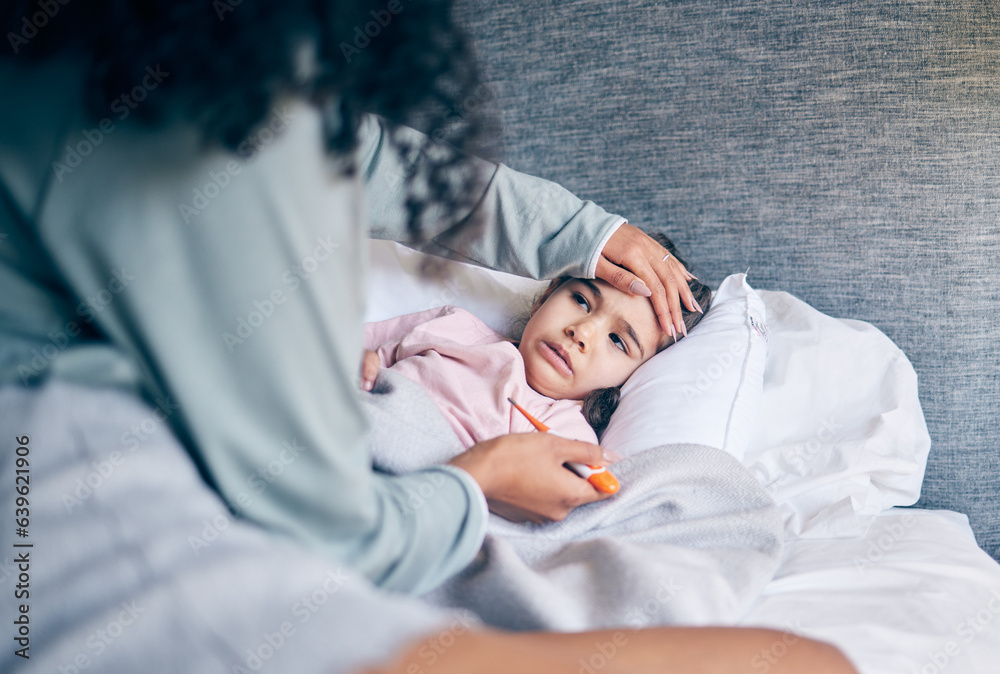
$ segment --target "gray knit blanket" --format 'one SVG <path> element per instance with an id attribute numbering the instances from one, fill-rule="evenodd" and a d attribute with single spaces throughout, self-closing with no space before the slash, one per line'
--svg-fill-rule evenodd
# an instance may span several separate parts
<path id="1" fill-rule="evenodd" d="M 782 543 L 782 521 L 772 499 L 740 462 L 718 449 L 693 444 L 667 444 L 633 455 L 613 465 L 622 486 L 620 492 L 610 499 L 576 508 L 564 521 L 544 524 L 514 523 L 492 514 L 481 553 L 464 571 L 425 597 L 435 604 L 472 610 L 488 623 L 505 629 L 574 631 L 602 628 L 735 623 L 773 575 L 779 563 Z M 362 394 L 372 423 L 370 447 L 376 468 L 391 473 L 402 473 L 443 462 L 464 451 L 456 436 L 423 387 L 396 373 L 382 369 L 372 393 Z"/>

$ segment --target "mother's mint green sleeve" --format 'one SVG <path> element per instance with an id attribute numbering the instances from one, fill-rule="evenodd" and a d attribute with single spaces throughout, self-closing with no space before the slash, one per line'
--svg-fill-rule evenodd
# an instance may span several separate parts
<path id="1" fill-rule="evenodd" d="M 462 231 L 468 212 L 455 218 L 427 218 L 429 242 L 417 249 L 441 256 L 536 279 L 548 279 L 562 274 L 594 279 L 598 260 L 606 242 L 626 219 L 608 213 L 591 201 L 584 201 L 556 183 L 515 171 L 504 165 L 472 158 L 477 171 L 486 181 L 485 190 L 477 196 L 475 208 L 483 219 L 482 234 L 472 236 Z M 371 238 L 407 242 L 404 174 L 414 165 L 387 148 L 389 131 L 379 117 L 368 116 L 362 126 L 360 155 L 366 184 Z M 403 138 L 416 143 L 423 137 L 412 129 L 401 128 Z"/>

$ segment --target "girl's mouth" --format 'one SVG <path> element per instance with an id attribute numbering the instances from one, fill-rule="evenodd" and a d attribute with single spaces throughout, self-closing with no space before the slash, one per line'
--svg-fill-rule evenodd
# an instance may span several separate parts
<path id="1" fill-rule="evenodd" d="M 548 342 L 541 342 L 539 348 L 544 358 L 550 362 L 556 369 L 566 376 L 572 376 L 574 371 L 568 354 L 563 347 L 557 344 Z"/>

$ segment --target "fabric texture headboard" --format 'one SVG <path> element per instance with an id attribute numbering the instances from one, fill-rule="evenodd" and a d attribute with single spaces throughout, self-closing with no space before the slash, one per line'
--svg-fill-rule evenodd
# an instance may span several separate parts
<path id="1" fill-rule="evenodd" d="M 981 547 L 1000 560 L 1000 333 L 994 323 L 1000 315 L 1000 8 L 993 1 L 875 0 L 865 3 L 752 0 L 651 1 L 512 0 L 504 3 L 459 0 L 455 16 L 472 35 L 486 85 L 462 107 L 484 105 L 497 110 L 504 134 L 490 158 L 556 182 L 649 231 L 661 230 L 673 239 L 698 276 L 716 287 L 726 275 L 747 270 L 754 288 L 788 291 L 828 315 L 869 321 L 907 353 L 918 373 L 921 401 L 933 443 L 919 506 L 967 513 Z"/>

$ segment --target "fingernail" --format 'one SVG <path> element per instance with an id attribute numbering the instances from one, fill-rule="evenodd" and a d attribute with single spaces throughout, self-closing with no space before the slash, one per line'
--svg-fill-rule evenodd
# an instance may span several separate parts
<path id="1" fill-rule="evenodd" d="M 686 328 L 686 326 L 682 321 L 681 328 L 685 338 L 686 336 L 687 338 L 688 334 Z"/>
<path id="2" fill-rule="evenodd" d="M 677 338 L 675 330 L 672 323 L 670 324 L 669 325 L 669 332 L 675 344 L 677 342 Z"/>
<path id="3" fill-rule="evenodd" d="M 692 297 L 691 299 L 696 309 L 699 313 L 704 314 L 704 312 L 699 303 Z"/>
<path id="4" fill-rule="evenodd" d="M 640 280 L 636 279 L 629 285 L 629 291 L 633 294 L 639 295 L 647 297 L 651 297 L 651 290 Z"/>
<path id="5" fill-rule="evenodd" d="M 610 449 L 603 449 L 603 457 L 605 462 L 612 463 L 619 461 L 623 458 L 622 455 L 615 451 Z"/>
<path id="6" fill-rule="evenodd" d="M 365 391 L 371 391 L 373 387 L 373 381 L 370 380 L 366 380 L 362 382 L 362 386 Z"/>

